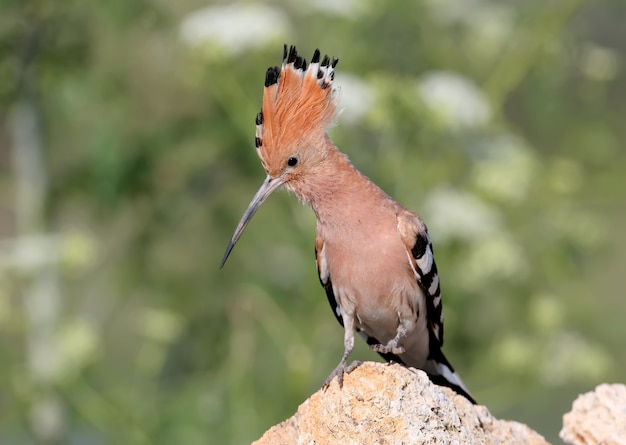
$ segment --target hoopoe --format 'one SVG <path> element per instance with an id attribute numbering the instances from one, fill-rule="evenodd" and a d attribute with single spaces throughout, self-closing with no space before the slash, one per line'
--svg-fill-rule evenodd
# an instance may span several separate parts
<path id="1" fill-rule="evenodd" d="M 325 389 L 335 376 L 342 387 L 344 373 L 352 370 L 355 364 L 347 366 L 347 360 L 354 347 L 355 332 L 359 333 L 371 348 L 387 360 L 425 370 L 435 383 L 448 386 L 475 403 L 467 388 L 441 351 L 443 340 L 443 317 L 440 286 L 430 237 L 426 225 L 418 215 L 400 205 L 353 166 L 346 156 L 337 149 L 326 133 L 326 129 L 335 118 L 337 105 L 333 88 L 334 72 L 338 59 L 325 56 L 320 60 L 320 51 L 316 49 L 310 63 L 298 55 L 295 46 L 284 45 L 282 67 L 270 67 L 266 73 L 262 109 L 256 117 L 256 149 L 267 176 L 242 217 L 229 243 L 221 264 L 221 268 L 254 214 L 271 193 L 282 187 L 295 194 L 301 202 L 311 205 L 317 219 L 315 249 L 318 274 L 336 318 L 344 328 L 344 352 L 340 362 L 322 385 Z"/>

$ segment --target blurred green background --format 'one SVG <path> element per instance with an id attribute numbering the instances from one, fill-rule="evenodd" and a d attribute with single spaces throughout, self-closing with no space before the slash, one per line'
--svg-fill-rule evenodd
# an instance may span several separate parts
<path id="1" fill-rule="evenodd" d="M 395 198 L 424 217 L 434 238 L 446 313 L 446 353 L 478 400 L 497 416 L 525 422 L 554 441 L 574 397 L 602 382 L 626 381 L 626 302 L 623 293 L 626 270 L 626 3 L 622 0 L 437 0 L 381 2 L 356 0 L 204 2 L 152 0 L 68 1 L 0 0 L 0 444 L 243 444 L 259 437 L 270 426 L 290 416 L 336 366 L 343 350 L 342 335 L 319 284 L 313 254 L 315 220 L 312 212 L 283 191 L 270 199 L 254 219 L 223 270 L 218 267 L 232 230 L 265 175 L 254 151 L 254 117 L 260 107 L 265 69 L 280 63 L 283 42 L 296 44 L 307 60 L 316 47 L 341 59 L 336 78 L 343 110 L 330 136 L 360 169 Z M 360 342 L 352 358 L 379 360 Z"/>

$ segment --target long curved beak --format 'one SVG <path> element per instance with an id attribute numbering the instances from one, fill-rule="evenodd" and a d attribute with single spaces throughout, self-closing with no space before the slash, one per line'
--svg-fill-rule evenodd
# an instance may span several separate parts
<path id="1" fill-rule="evenodd" d="M 272 193 L 284 183 L 280 178 L 272 178 L 268 175 L 250 203 L 233 234 L 225 252 L 220 268 L 223 268 L 226 261 L 235 245 L 241 236 L 246 227 L 258 209 Z"/>

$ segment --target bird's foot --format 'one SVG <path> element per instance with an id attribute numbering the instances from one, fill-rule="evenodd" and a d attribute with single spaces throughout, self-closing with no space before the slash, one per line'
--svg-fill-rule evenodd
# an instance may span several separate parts
<path id="1" fill-rule="evenodd" d="M 337 378 L 340 389 L 343 387 L 343 377 L 344 373 L 349 373 L 356 368 L 363 362 L 359 361 L 353 361 L 350 365 L 346 365 L 346 362 L 342 360 L 339 364 L 330 374 L 323 383 L 322 388 L 325 391 L 336 376 Z"/>
<path id="2" fill-rule="evenodd" d="M 398 346 L 396 342 L 392 340 L 386 345 L 378 344 L 370 345 L 370 348 L 375 351 L 382 354 L 386 354 L 391 353 L 397 355 L 401 354 L 405 352 L 405 350 L 402 346 Z"/>

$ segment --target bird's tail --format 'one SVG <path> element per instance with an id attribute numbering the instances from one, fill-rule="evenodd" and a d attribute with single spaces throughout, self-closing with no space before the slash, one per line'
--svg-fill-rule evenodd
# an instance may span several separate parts
<path id="1" fill-rule="evenodd" d="M 448 387 L 468 399 L 471 403 L 476 404 L 477 403 L 459 376 L 455 371 L 441 351 L 436 359 L 431 358 L 426 363 L 424 369 L 429 375 L 433 382 L 439 385 Z"/>
<path id="2" fill-rule="evenodd" d="M 426 362 L 412 363 L 408 360 L 404 360 L 398 355 L 391 353 L 378 353 L 386 362 L 395 362 L 407 366 L 412 366 L 421 369 L 427 373 L 432 382 L 438 385 L 447 387 L 466 398 L 473 404 L 478 404 L 461 379 L 439 348 L 436 353 L 431 355 Z M 380 342 L 373 337 L 370 337 L 361 331 L 361 335 L 369 345 L 379 344 Z"/>

